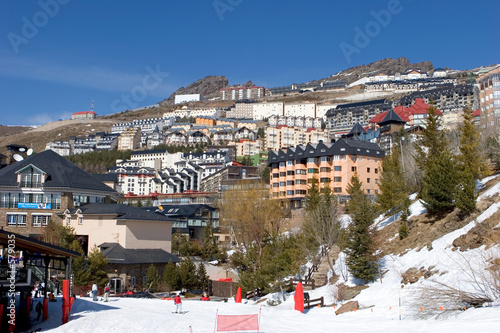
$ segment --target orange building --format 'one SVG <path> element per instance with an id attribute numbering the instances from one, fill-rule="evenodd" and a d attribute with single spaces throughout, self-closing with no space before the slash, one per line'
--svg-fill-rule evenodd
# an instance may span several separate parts
<path id="1" fill-rule="evenodd" d="M 382 159 L 385 155 L 383 150 L 377 144 L 356 140 L 341 139 L 329 145 L 322 142 L 316 145 L 309 144 L 305 146 L 299 146 L 277 151 L 269 151 L 268 158 L 268 165 L 271 169 L 270 186 L 273 198 L 291 200 L 291 207 L 300 207 L 314 178 L 318 180 L 320 189 L 328 185 L 334 195 L 348 196 L 346 189 L 353 175 L 357 173 L 359 178 L 362 183 L 365 193 L 372 195 L 377 194 L 379 190 L 379 182 Z"/>
<path id="2" fill-rule="evenodd" d="M 197 117 L 195 120 L 195 124 L 203 125 L 208 126 L 215 126 L 216 124 L 216 120 L 212 118 L 206 117 Z"/>

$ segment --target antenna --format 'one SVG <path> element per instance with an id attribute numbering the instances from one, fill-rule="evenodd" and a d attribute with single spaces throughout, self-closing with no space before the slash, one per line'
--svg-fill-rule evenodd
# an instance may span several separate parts
<path id="1" fill-rule="evenodd" d="M 91 105 L 91 111 L 94 111 L 94 101 L 92 98 Z"/>
<path id="2" fill-rule="evenodd" d="M 24 159 L 23 156 L 22 156 L 18 154 L 14 154 L 13 156 L 14 160 L 18 161 L 18 162 L 23 160 Z"/>

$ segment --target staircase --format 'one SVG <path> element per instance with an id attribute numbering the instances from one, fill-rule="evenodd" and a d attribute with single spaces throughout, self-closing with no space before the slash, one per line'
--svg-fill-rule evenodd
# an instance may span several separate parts
<path id="1" fill-rule="evenodd" d="M 45 274 L 39 267 L 35 266 L 29 266 L 30 269 L 31 267 L 31 272 L 37 277 L 35 278 L 41 282 L 45 281 L 44 280 L 44 276 Z M 55 290 L 55 285 L 53 281 L 49 279 L 48 278 L 46 289 L 48 291 Z"/>
<path id="2" fill-rule="evenodd" d="M 317 270 L 312 274 L 312 279 L 314 279 L 314 287 L 320 287 L 325 285 L 328 283 L 327 278 L 329 270 L 330 272 L 330 267 L 328 263 L 327 256 L 323 256 Z M 338 257 L 340 252 L 340 248 L 336 245 L 328 252 L 328 256 L 333 264 Z M 310 286 L 304 286 L 304 290 L 310 290 L 313 288 Z"/>

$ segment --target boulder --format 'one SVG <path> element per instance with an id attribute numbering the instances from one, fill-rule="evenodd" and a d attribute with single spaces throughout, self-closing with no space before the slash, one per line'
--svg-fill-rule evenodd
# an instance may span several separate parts
<path id="1" fill-rule="evenodd" d="M 344 304 L 336 311 L 335 312 L 336 315 L 339 315 L 343 313 L 355 311 L 359 308 L 359 303 L 356 301 L 350 301 Z"/>

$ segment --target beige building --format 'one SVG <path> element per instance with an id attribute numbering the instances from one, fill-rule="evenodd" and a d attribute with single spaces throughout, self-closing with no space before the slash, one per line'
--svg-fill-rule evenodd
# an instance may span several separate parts
<path id="1" fill-rule="evenodd" d="M 500 66 L 481 74 L 476 80 L 479 89 L 480 105 L 481 122 L 484 128 L 499 128 L 500 124 Z"/>
<path id="2" fill-rule="evenodd" d="M 88 247 L 89 251 L 94 245 L 98 246 L 103 243 L 119 243 L 123 248 L 130 249 L 150 249 L 157 248 L 169 252 L 171 251 L 172 232 L 172 224 L 171 220 L 162 215 L 147 211 L 134 207 L 122 204 L 89 204 L 77 208 L 67 209 L 61 214 L 65 226 L 69 226 L 74 228 L 76 235 L 87 240 Z"/>
<path id="3" fill-rule="evenodd" d="M 133 150 L 141 147 L 141 129 L 136 127 L 130 127 L 120 134 L 118 138 L 117 150 Z"/>
<path id="4" fill-rule="evenodd" d="M 329 137 L 327 132 L 323 130 L 312 128 L 302 128 L 283 126 L 276 127 L 267 127 L 266 131 L 265 150 L 278 150 L 283 148 L 294 147 L 298 145 L 305 145 L 309 143 L 316 144 L 320 142 L 329 142 Z"/>

